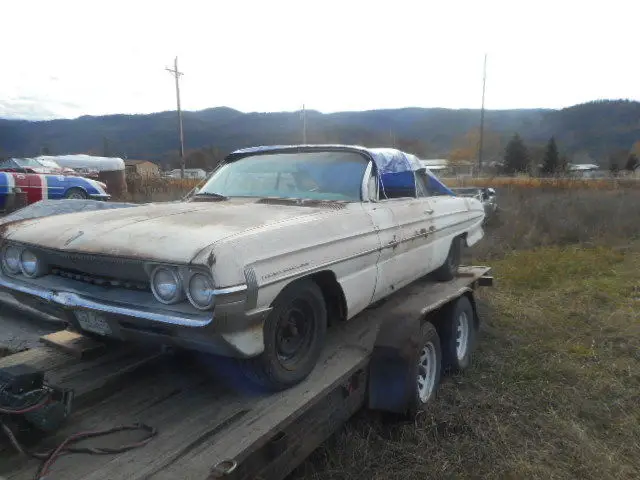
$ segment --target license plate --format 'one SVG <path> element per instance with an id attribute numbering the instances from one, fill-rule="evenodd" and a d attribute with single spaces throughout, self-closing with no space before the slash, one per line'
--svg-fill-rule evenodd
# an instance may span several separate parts
<path id="1" fill-rule="evenodd" d="M 89 311 L 76 311 L 75 315 L 81 328 L 84 330 L 104 336 L 109 336 L 112 332 L 107 320 L 101 315 L 97 313 Z"/>

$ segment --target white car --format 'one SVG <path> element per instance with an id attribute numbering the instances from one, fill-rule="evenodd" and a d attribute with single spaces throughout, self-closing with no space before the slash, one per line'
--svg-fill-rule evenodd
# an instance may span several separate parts
<path id="1" fill-rule="evenodd" d="M 15 221 L 3 225 L 0 286 L 31 305 L 63 314 L 77 330 L 127 341 L 154 342 L 236 358 L 243 372 L 262 386 L 274 390 L 287 388 L 303 380 L 312 371 L 321 351 L 328 323 L 348 320 L 368 306 L 430 272 L 437 280 L 448 281 L 456 274 L 462 246 L 471 246 L 483 237 L 484 206 L 475 199 L 457 197 L 412 156 L 397 150 L 334 145 L 257 147 L 232 152 L 193 197 L 184 202 L 148 204 L 137 207 L 73 213 Z"/>

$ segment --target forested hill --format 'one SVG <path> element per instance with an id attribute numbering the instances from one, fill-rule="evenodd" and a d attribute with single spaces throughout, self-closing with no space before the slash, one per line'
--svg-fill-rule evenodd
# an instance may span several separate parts
<path id="1" fill-rule="evenodd" d="M 109 154 L 139 159 L 166 160 L 177 148 L 177 123 L 175 111 L 143 115 L 84 116 L 74 119 L 36 122 L 0 119 L 0 156 L 27 156 L 47 152 L 54 154 L 73 153 Z M 487 111 L 485 118 L 486 131 L 503 142 L 517 131 L 530 144 L 544 144 L 553 134 L 560 148 L 569 154 L 577 154 L 601 161 L 615 151 L 628 150 L 635 141 L 640 140 L 640 102 L 617 100 L 591 102 L 560 110 L 534 109 Z M 406 108 L 325 114 L 307 110 L 307 139 L 309 143 L 353 143 L 371 146 L 397 146 L 425 156 L 446 156 L 467 133 L 479 127 L 480 113 L 478 109 Z M 224 153 L 236 148 L 254 145 L 300 143 L 302 139 L 301 112 L 245 113 L 224 107 L 184 113 L 185 147 L 189 150 L 208 148 Z"/>

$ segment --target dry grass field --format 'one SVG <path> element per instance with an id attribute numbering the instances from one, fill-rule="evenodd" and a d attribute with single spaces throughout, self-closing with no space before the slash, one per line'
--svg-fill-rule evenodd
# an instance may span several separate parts
<path id="1" fill-rule="evenodd" d="M 199 179 L 179 179 L 155 177 L 127 177 L 127 193 L 113 200 L 119 201 L 139 203 L 171 201 L 180 200 L 194 188 L 203 181 Z"/>
<path id="2" fill-rule="evenodd" d="M 445 377 L 438 396 L 426 412 L 403 424 L 363 410 L 291 475 L 290 480 L 554 479 L 633 480 L 640 478 L 640 188 L 592 188 L 581 183 L 540 185 L 498 184 L 495 179 L 487 184 L 497 187 L 501 209 L 497 217 L 488 223 L 484 240 L 467 253 L 467 262 L 492 265 L 497 285 L 480 293 L 484 322 L 472 368 L 464 374 Z M 127 201 L 147 202 L 179 199 L 198 183 L 191 181 L 161 180 L 130 185 Z"/>
<path id="3" fill-rule="evenodd" d="M 498 190 L 503 208 L 498 219 L 488 226 L 486 238 L 474 249 L 471 261 L 492 265 L 497 284 L 480 295 L 486 315 L 473 367 L 465 374 L 444 378 L 439 395 L 427 412 L 404 424 L 391 423 L 369 412 L 363 411 L 291 475 L 291 480 L 545 479 L 640 479 L 640 190 L 586 191 L 558 189 L 551 191 L 507 188 Z"/>
<path id="4" fill-rule="evenodd" d="M 604 190 L 635 189 L 640 188 L 640 178 L 625 177 L 615 178 L 584 179 L 578 178 L 536 178 L 525 176 L 519 177 L 497 177 L 475 178 L 459 178 L 443 179 L 448 186 L 470 186 L 503 188 L 508 187 L 529 188 L 527 189 L 562 190 L 570 189 L 573 190 Z"/>

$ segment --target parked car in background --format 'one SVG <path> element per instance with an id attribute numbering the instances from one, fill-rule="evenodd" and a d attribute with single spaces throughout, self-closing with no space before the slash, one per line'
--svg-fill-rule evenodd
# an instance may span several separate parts
<path id="1" fill-rule="evenodd" d="M 479 200 L 483 205 L 485 212 L 485 222 L 491 219 L 496 213 L 498 208 L 497 201 L 497 197 L 495 189 L 490 187 L 456 187 L 451 189 L 458 196 L 474 198 Z"/>
<path id="2" fill-rule="evenodd" d="M 81 176 L 87 178 L 95 179 L 99 179 L 99 174 L 100 174 L 99 170 L 94 168 L 81 167 L 77 167 L 73 169 L 73 170 L 77 176 Z"/>
<path id="3" fill-rule="evenodd" d="M 52 160 L 39 158 L 11 158 L 0 161 L 0 171 L 8 171 L 24 173 L 51 174 L 76 175 L 76 173 L 73 169 L 61 166 L 56 162 Z"/>
<path id="4" fill-rule="evenodd" d="M 199 190 L 187 201 L 150 204 L 129 208 L 63 214 L 4 223 L 2 234 L 0 286 L 34 308 L 54 307 L 79 331 L 121 340 L 158 343 L 235 358 L 241 372 L 263 388 L 279 391 L 307 378 L 320 356 L 329 323 L 345 321 L 404 286 L 431 273 L 436 281 L 449 281 L 457 275 L 462 248 L 472 246 L 483 237 L 484 208 L 479 200 L 457 197 L 413 156 L 398 150 L 335 145 L 255 147 L 232 152 Z"/>
<path id="5" fill-rule="evenodd" d="M 27 204 L 31 204 L 41 200 L 52 199 L 85 199 L 106 200 L 110 198 L 104 183 L 91 179 L 76 176 L 54 175 L 47 175 L 28 173 L 20 173 L 4 171 L 0 171 L 0 209 L 4 210 L 8 196 L 18 189 L 26 193 Z"/>

